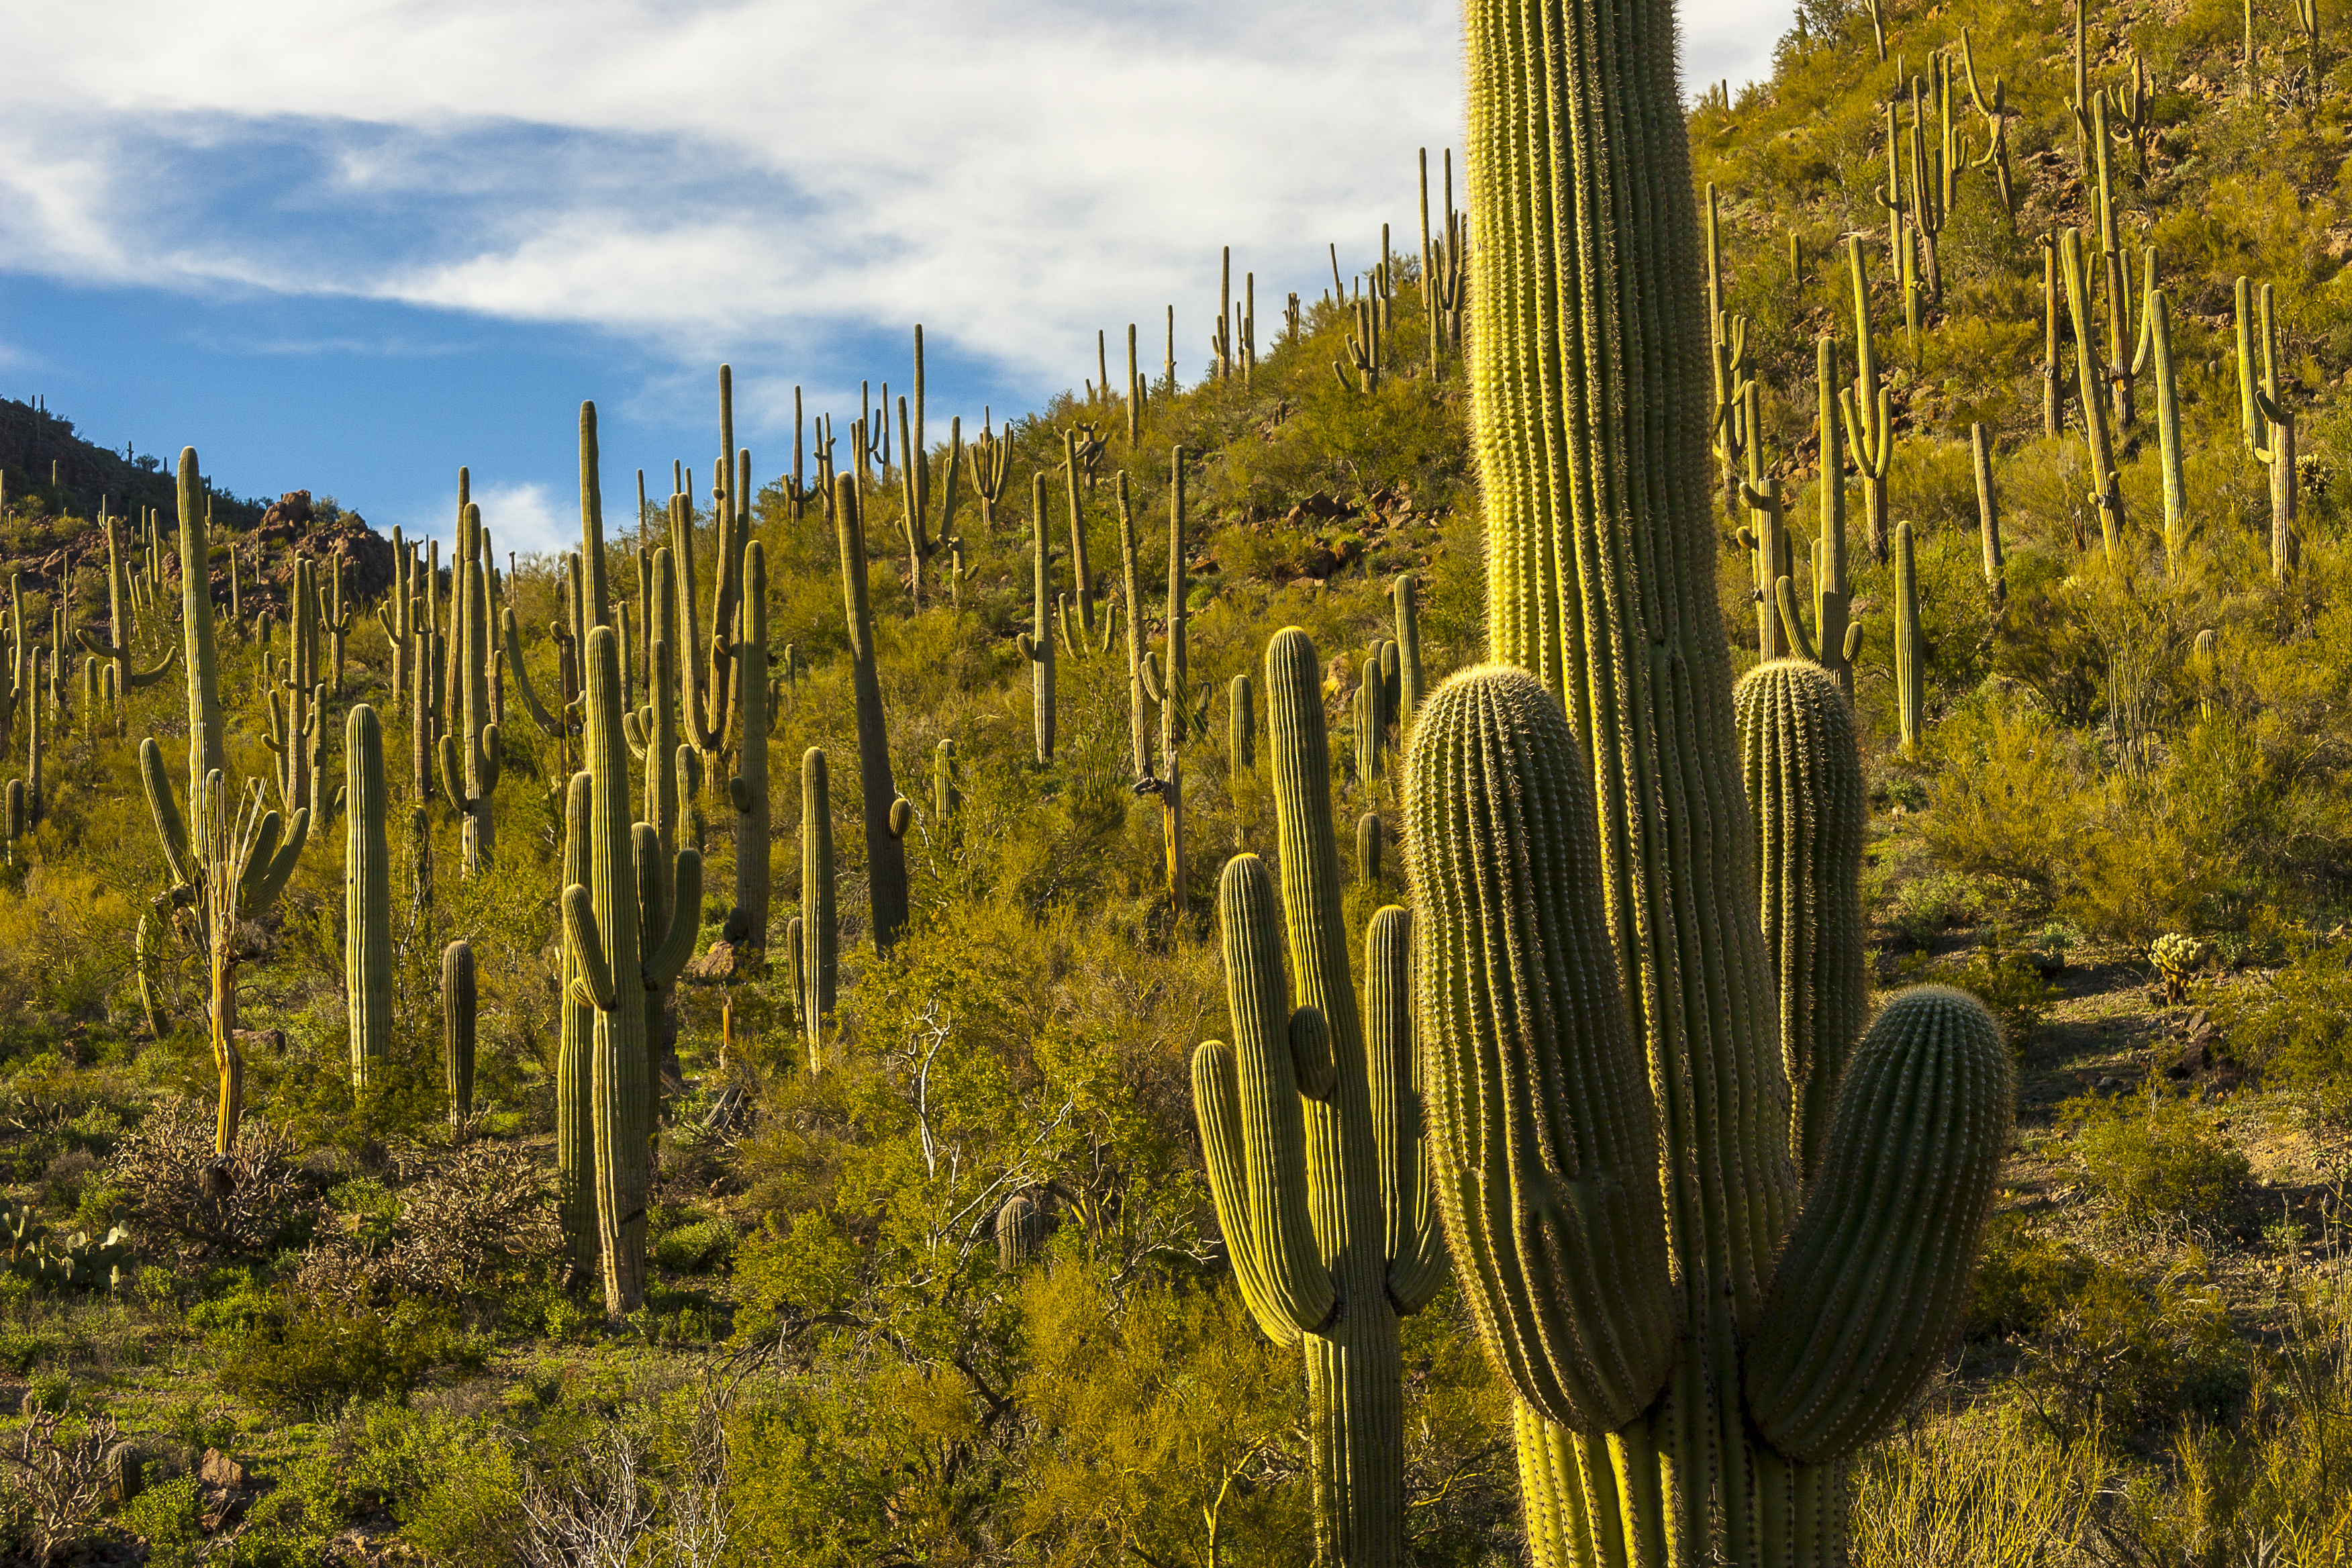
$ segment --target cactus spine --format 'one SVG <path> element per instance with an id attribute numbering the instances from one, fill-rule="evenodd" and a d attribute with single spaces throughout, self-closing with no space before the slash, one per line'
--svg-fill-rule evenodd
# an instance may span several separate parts
<path id="1" fill-rule="evenodd" d="M 477 986 L 476 961 L 470 942 L 459 938 L 444 950 L 441 970 L 445 1081 L 452 1131 L 462 1136 L 472 1116 L 476 1048 Z"/>
<path id="2" fill-rule="evenodd" d="M 744 584 L 734 656 L 737 668 L 737 704 L 741 721 L 735 773 L 728 779 L 728 795 L 734 811 L 735 901 L 724 925 L 724 939 L 733 944 L 750 943 L 756 951 L 765 947 L 771 898 L 769 830 L 767 579 L 762 545 L 751 540 L 744 550 Z"/>
<path id="3" fill-rule="evenodd" d="M 606 1311 L 618 1320 L 642 1304 L 654 1098 L 649 1071 L 647 992 L 666 989 L 684 965 L 696 933 L 700 895 L 700 856 L 682 847 L 675 858 L 673 905 L 666 930 L 657 921 L 660 881 L 657 841 L 649 825 L 633 825 L 614 632 L 600 625 L 588 637 L 585 755 L 592 780 L 588 880 L 563 889 L 562 924 L 575 975 L 567 992 L 595 1008 L 591 1072 L 597 1226 Z M 601 550 L 601 539 L 583 539 L 583 556 Z"/>
<path id="4" fill-rule="evenodd" d="M 837 979 L 835 888 L 826 755 L 822 749 L 811 747 L 804 754 L 802 766 L 802 901 L 803 905 L 801 960 L 795 973 L 811 1073 L 823 1070 L 824 1027 L 835 1003 Z"/>
<path id="5" fill-rule="evenodd" d="M 1055 745 L 1055 647 L 1051 619 L 1053 599 L 1046 511 L 1047 477 L 1041 471 L 1033 476 L 1033 533 L 1034 590 L 1031 630 L 1016 635 L 1016 648 L 1031 663 L 1035 762 L 1041 768 L 1052 763 Z"/>
<path id="6" fill-rule="evenodd" d="M 1348 966 L 1318 667 L 1307 634 L 1293 626 L 1276 634 L 1265 655 L 1282 886 L 1281 913 L 1264 862 L 1248 853 L 1229 860 L 1219 888 L 1219 925 L 1234 1043 L 1206 1042 L 1193 1057 L 1193 1089 L 1213 1198 L 1245 1300 L 1260 1328 L 1279 1344 L 1301 1343 L 1308 1371 L 1309 1423 L 1322 1555 L 1364 1568 L 1404 1563 L 1402 1383 L 1397 1319 L 1425 1305 L 1443 1281 L 1444 1260 L 1422 1156 L 1407 969 L 1411 918 L 1402 908 L 1380 910 L 1368 935 L 1365 1029 Z M 1281 946 L 1288 932 L 1288 986 Z"/>
<path id="7" fill-rule="evenodd" d="M 1490 647 L 1538 678 L 1567 712 L 1562 726 L 1525 678 L 1492 670 L 1454 678 L 1415 722 L 1406 770 L 1430 1061 L 1471 1062 L 1536 1049 L 1571 1070 L 1619 1083 L 1614 1183 L 1601 1181 L 1601 1144 L 1555 1140 L 1544 1153 L 1593 1172 L 1576 1184 L 1538 1183 L 1486 1162 L 1525 1145 L 1505 1103 L 1455 1106 L 1456 1084 L 1433 1088 L 1431 1126 L 1464 1128 L 1477 1142 L 1438 1149 L 1441 1191 L 1498 1206 L 1507 1228 L 1492 1238 L 1449 1222 L 1449 1237 L 1490 1322 L 1548 1321 L 1564 1332 L 1482 1334 L 1516 1394 L 1523 1489 L 1539 1562 L 1819 1563 L 1837 1556 L 1843 1538 L 1833 1475 L 1759 1442 L 1743 1407 L 1743 1360 L 1799 1199 L 1734 731 L 1706 486 L 1707 416 L 1696 216 L 1667 0 L 1610 0 L 1571 14 L 1557 0 L 1475 0 L 1468 10 L 1473 425 L 1487 519 Z M 1486 819 L 1536 797 L 1538 757 L 1528 745 L 1469 752 L 1470 734 L 1526 708 L 1544 709 L 1555 771 L 1590 757 L 1595 799 L 1532 818 L 1521 834 L 1557 867 L 1577 867 L 1582 891 L 1536 899 Z M 1660 1092 L 1654 1122 L 1640 1101 L 1641 1059 L 1589 1031 L 1493 1026 L 1467 986 L 1431 972 L 1507 951 L 1475 976 L 1480 986 L 1556 972 L 1593 1016 L 1633 1019 Z M 1518 1092 L 1530 1113 L 1580 1133 L 1602 1113 L 1553 1075 L 1486 1074 L 1480 1092 Z M 1865 1213 L 1843 1213 L 1843 1237 L 1885 1258 L 1904 1242 Z M 1430 828 L 1433 794 L 1456 774 L 1498 787 L 1462 791 L 1451 834 Z M 1595 1268 L 1591 1251 L 1622 1236 L 1633 1269 Z M 1562 471 L 1609 475 L 1606 485 L 1557 484 Z M 1566 1007 L 1557 986 L 1526 992 L 1539 1005 Z M 1522 1255 L 1550 1278 L 1506 1275 Z M 1649 1219 L 1653 1180 L 1672 1229 Z M 1958 1251 L 1935 1265 L 1966 1274 Z"/>
<path id="8" fill-rule="evenodd" d="M 391 868 L 386 826 L 386 786 L 381 724 L 372 705 L 353 705 L 346 722 L 345 949 L 344 962 L 352 1088 L 356 1095 L 364 1095 L 375 1070 L 390 1055 L 394 1026 L 394 957 L 391 927 Z"/>
<path id="9" fill-rule="evenodd" d="M 866 556 L 861 500 L 850 475 L 836 479 L 836 525 L 851 653 L 858 735 L 860 783 L 868 858 L 868 878 L 873 938 L 877 952 L 888 952 L 908 919 L 908 880 L 902 837 L 907 822 L 894 782 L 877 670 L 874 623 L 868 592 Z"/>
<path id="10" fill-rule="evenodd" d="M 1791 659 L 1759 666 L 1743 678 L 1735 693 L 1747 795 L 1758 837 L 1763 936 L 1778 986 L 1782 1054 L 1792 1101 L 1791 1153 L 1801 1176 L 1816 1171 L 1848 1051 L 1860 1037 L 1868 1009 L 1858 881 L 1866 819 L 1866 801 L 1850 706 L 1833 680 L 1814 665 Z"/>

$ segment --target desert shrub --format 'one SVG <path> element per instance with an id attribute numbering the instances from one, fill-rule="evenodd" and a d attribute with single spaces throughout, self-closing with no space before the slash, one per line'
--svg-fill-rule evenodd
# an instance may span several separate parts
<path id="1" fill-rule="evenodd" d="M 398 1152 L 409 1180 L 396 1190 L 370 1176 L 348 1180 L 331 1190 L 323 1224 L 330 1233 L 307 1250 L 296 1279 L 301 1290 L 380 1302 L 404 1297 L 449 1299 L 476 1289 L 500 1273 L 551 1257 L 562 1240 L 549 1190 L 545 1159 L 516 1143 L 484 1140 L 432 1155 L 413 1146 Z"/>
<path id="2" fill-rule="evenodd" d="M 1854 1468 L 1852 1553 L 1854 1568 L 2032 1568 L 2067 1552 L 2083 1538 L 2096 1492 L 2109 1472 L 2110 1457 L 2096 1440 L 2067 1442 L 2016 1407 L 1991 1407 L 1931 1415 L 1869 1448 Z"/>
<path id="3" fill-rule="evenodd" d="M 0 1478 L 5 1478 L 7 1495 L 5 1521 L 19 1552 L 35 1564 L 47 1564 L 60 1560 L 68 1548 L 81 1542 L 94 1532 L 105 1488 L 107 1454 L 122 1437 L 112 1420 L 103 1417 L 88 1422 L 67 1422 L 52 1410 L 29 1414 L 23 1426 L 0 1448 Z"/>
<path id="4" fill-rule="evenodd" d="M 2239 1056 L 2260 1069 L 2267 1080 L 2295 1091 L 2315 1119 L 2339 1126 L 2352 1122 L 2352 943 L 2313 947 L 2283 968 L 2250 986 L 2221 991 L 2212 1001 L 2213 1016 Z"/>
<path id="5" fill-rule="evenodd" d="M 1909 879 L 1895 889 L 1884 915 L 1903 944 L 1913 949 L 1927 947 L 1947 930 L 1969 921 L 1982 912 L 1980 891 L 1965 878 L 1940 870 Z"/>
<path id="6" fill-rule="evenodd" d="M 2078 1247 L 2032 1226 L 2024 1215 L 2012 1210 L 1995 1214 L 1986 1227 L 1978 1269 L 1972 1281 L 1968 1326 L 1971 1337 L 1986 1337 L 2005 1333 L 2033 1335 L 2042 1332 L 2098 1268 L 2096 1260 Z"/>
<path id="7" fill-rule="evenodd" d="M 2202 1257 L 2192 1248 L 2182 1263 L 2161 1274 L 2142 1275 L 2067 1245 L 2027 1243 L 2011 1249 L 2009 1300 L 2040 1324 L 2029 1333 L 2027 1381 L 2047 1405 L 2080 1430 L 2105 1420 L 2123 1427 L 2160 1428 L 2184 1417 L 2220 1419 L 2245 1394 L 2250 1369 L 2221 1293 L 2205 1275 Z"/>
<path id="8" fill-rule="evenodd" d="M 195 1478 L 184 1474 L 144 1489 L 118 1514 L 118 1526 L 145 1545 L 148 1568 L 195 1568 L 205 1546 L 201 1529 L 201 1506 Z"/>
<path id="9" fill-rule="evenodd" d="M 735 1226 L 722 1219 L 703 1219 L 663 1230 L 654 1244 L 655 1256 L 661 1268 L 680 1274 L 704 1274 L 721 1268 L 731 1253 L 736 1238 Z"/>
<path id="10" fill-rule="evenodd" d="M 479 1352 L 459 1334 L 446 1308 L 409 1298 L 379 1309 L 327 1295 L 273 1294 L 261 1312 L 215 1332 L 215 1345 L 223 1353 L 218 1380 L 225 1390 L 279 1412 L 295 1413 L 335 1408 L 352 1398 L 376 1399 L 404 1394 L 436 1363 L 479 1360 Z"/>
<path id="11" fill-rule="evenodd" d="M 224 1197 L 205 1179 L 213 1156 L 215 1113 L 213 1107 L 181 1098 L 157 1101 L 139 1125 L 124 1135 L 106 1170 L 106 1184 L 121 1193 L 142 1247 L 159 1242 L 194 1257 L 248 1256 L 297 1238 L 309 1225 L 314 1199 L 294 1167 L 296 1147 L 290 1138 L 265 1119 L 248 1113 L 242 1121 L 231 1159 L 232 1186 Z"/>
<path id="12" fill-rule="evenodd" d="M 2212 1127 L 2212 1118 L 2189 1101 L 2166 1093 L 2159 1080 L 2152 1080 L 2143 1091 L 2128 1096 L 2076 1098 L 2061 1106 L 2058 1119 L 2074 1130 L 2074 1160 L 2087 1184 L 2105 1198 L 2126 1224 L 2144 1225 L 2174 1218 L 2199 1225 L 2219 1216 L 2251 1171 L 2247 1157 Z"/>

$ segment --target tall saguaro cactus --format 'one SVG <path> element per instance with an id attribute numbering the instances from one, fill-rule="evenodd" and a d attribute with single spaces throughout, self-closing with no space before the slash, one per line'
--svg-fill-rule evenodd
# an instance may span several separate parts
<path id="1" fill-rule="evenodd" d="M 744 551 L 744 584 L 734 656 L 738 670 L 738 709 L 741 721 L 736 771 L 728 780 L 728 795 L 734 812 L 735 900 L 723 930 L 726 941 L 764 950 L 770 907 L 768 721 L 768 667 L 767 584 L 763 546 L 753 540 Z"/>
<path id="2" fill-rule="evenodd" d="M 837 920 L 827 760 L 823 749 L 812 747 L 803 753 L 802 774 L 802 947 L 794 974 L 806 1045 L 809 1071 L 823 1070 L 825 1024 L 835 1004 L 837 982 Z"/>
<path id="3" fill-rule="evenodd" d="M 1040 768 L 1052 763 L 1055 746 L 1055 639 L 1050 617 L 1052 614 L 1051 551 L 1046 515 L 1047 477 L 1042 470 L 1033 477 L 1033 611 L 1031 630 L 1016 635 L 1016 647 L 1032 668 L 1034 760 Z"/>
<path id="4" fill-rule="evenodd" d="M 1390 1568 L 1405 1563 L 1400 1316 L 1424 1306 L 1443 1282 L 1444 1262 L 1423 1154 L 1410 996 L 1411 916 L 1392 905 L 1377 912 L 1370 930 L 1364 1011 L 1349 977 L 1318 665 L 1307 634 L 1295 627 L 1279 632 L 1267 649 L 1266 668 L 1281 879 L 1280 910 L 1264 861 L 1248 853 L 1228 861 L 1219 889 L 1219 925 L 1234 1043 L 1206 1042 L 1193 1057 L 1193 1088 L 1211 1186 L 1245 1301 L 1259 1327 L 1279 1344 L 1301 1344 L 1307 1361 L 1318 1529 L 1325 1560 L 1356 1568 Z"/>
<path id="5" fill-rule="evenodd" d="M 468 879 L 483 869 L 494 850 L 495 819 L 491 797 L 500 776 L 502 753 L 499 727 L 491 721 L 489 693 L 492 658 L 488 571 L 483 557 L 479 508 L 469 503 L 465 510 L 458 543 L 453 557 L 453 595 L 457 625 L 452 641 L 453 729 L 440 739 L 441 780 L 449 804 L 462 817 L 462 872 Z"/>
<path id="6" fill-rule="evenodd" d="M 386 825 L 387 796 L 381 724 L 373 707 L 363 703 L 352 708 L 346 723 L 345 976 L 352 1086 L 356 1094 L 367 1091 L 374 1071 L 389 1057 L 394 1026 L 394 958 L 391 928 L 391 864 Z"/>
<path id="7" fill-rule="evenodd" d="M 597 626 L 587 637 L 584 753 L 591 780 L 587 879 L 562 890 L 562 928 L 572 975 L 566 998 L 595 1008 L 591 1070 L 596 1216 L 606 1310 L 616 1320 L 635 1310 L 643 1300 L 654 1098 L 647 1033 L 647 991 L 668 987 L 690 955 L 700 902 L 700 855 L 688 847 L 676 853 L 672 906 L 666 929 L 658 922 L 660 894 L 657 841 L 648 825 L 633 824 L 615 635 L 610 626 Z"/>
<path id="8" fill-rule="evenodd" d="M 894 944 L 908 916 L 908 878 L 902 836 L 908 820 L 894 783 L 877 668 L 874 621 L 869 596 L 862 503 L 853 477 L 845 475 L 836 479 L 835 515 L 852 664 L 859 748 L 860 784 L 867 847 L 869 897 L 876 951 L 886 953 Z"/>
<path id="9" fill-rule="evenodd" d="M 471 942 L 462 938 L 449 943 L 443 952 L 441 973 L 445 1084 L 451 1131 L 462 1135 L 472 1115 L 477 1031 L 477 966 Z"/>
<path id="10" fill-rule="evenodd" d="M 160 665 L 142 672 L 132 668 L 135 612 L 119 536 L 120 521 L 101 510 L 100 521 L 107 543 L 110 610 L 109 628 L 103 638 L 89 626 L 77 627 L 76 637 L 91 654 L 111 663 L 116 690 L 121 693 L 152 685 L 167 673 L 179 656 L 179 645 L 173 644 Z"/>
<path id="11" fill-rule="evenodd" d="M 1473 0 L 1468 8 L 1473 428 L 1487 517 L 1491 650 L 1525 671 L 1474 670 L 1439 689 L 1415 721 L 1404 771 L 1416 907 L 1436 1183 L 1488 1350 L 1516 1394 L 1521 1479 L 1538 1563 L 1823 1563 L 1841 1550 L 1832 1447 L 1775 1447 L 1753 1423 L 1743 1352 L 1768 1321 L 1776 1258 L 1798 1211 L 1790 1101 L 1760 921 L 1717 586 L 1707 469 L 1709 396 L 1697 220 L 1667 0 Z M 1856 1317 L 1885 1323 L 1967 1273 L 1966 1247 L 1900 1268 L 1911 1214 L 1930 1185 L 1883 1166 L 1884 1184 L 1816 1184 L 1817 1205 L 1841 1190 L 1901 1194 L 1899 1202 L 1838 1213 L 1840 1240 L 1887 1266 L 1860 1283 Z M 1897 1079 L 1906 1090 L 1880 1110 L 1929 1126 L 1998 1120 L 1997 1088 L 1976 1079 Z M 1907 1363 L 1869 1393 L 1880 1411 L 1915 1389 Z M 1607 1032 L 1620 1006 L 1647 1055 L 1647 1073 Z M 1590 758 L 1592 802 L 1578 812 L 1560 784 Z M 1973 1178 L 1999 1149 L 1950 1150 Z M 1525 1054 L 1525 1070 L 1486 1070 L 1505 1050 Z M 1847 1363 L 1842 1399 L 1872 1381 Z M 1470 1227 L 1473 1208 L 1511 1223 Z"/>

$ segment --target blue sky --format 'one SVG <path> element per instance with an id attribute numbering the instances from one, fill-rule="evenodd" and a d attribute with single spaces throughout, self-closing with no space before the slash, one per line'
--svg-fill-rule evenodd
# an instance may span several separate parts
<path id="1" fill-rule="evenodd" d="M 608 495 L 684 458 L 706 474 L 717 449 L 715 365 L 735 365 L 739 440 L 770 475 L 789 462 L 792 392 L 853 417 L 861 377 L 904 389 L 912 322 L 925 322 L 930 424 L 1028 408 L 1093 373 L 1095 330 L 1139 322 L 1153 365 L 1174 304 L 1181 374 L 1198 376 L 1216 305 L 1218 247 L 1257 273 L 1264 317 L 1328 277 L 1327 241 L 1351 273 L 1375 259 L 1381 222 L 1415 245 L 1414 150 L 1457 142 L 1459 5 L 1441 0 L 1261 0 L 1247 6 L 1147 0 L 1113 7 L 1031 0 L 816 5 L 813 0 L 117 0 L 104 7 L 0 0 L 13 70 L 0 136 L 0 394 L 41 394 L 92 441 L 164 456 L 194 444 L 216 481 L 239 493 L 330 492 L 378 524 L 447 533 L 457 467 L 467 463 L 499 543 L 526 550 L 574 539 L 577 403 L 599 403 Z M 1786 1 L 1691 0 L 1682 16 L 1686 82 L 1761 76 L 1790 12 Z"/>

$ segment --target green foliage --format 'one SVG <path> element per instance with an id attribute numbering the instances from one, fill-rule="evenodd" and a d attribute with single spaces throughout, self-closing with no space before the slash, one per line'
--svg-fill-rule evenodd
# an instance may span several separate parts
<path id="1" fill-rule="evenodd" d="M 127 1504 L 116 1521 L 121 1529 L 145 1544 L 150 1568 L 195 1568 L 205 1547 L 201 1532 L 201 1500 L 194 1476 L 183 1475 L 147 1488 Z"/>
<path id="2" fill-rule="evenodd" d="M 2221 1217 L 2250 1172 L 2248 1157 L 2213 1127 L 2214 1117 L 2192 1102 L 2166 1093 L 2160 1080 L 2152 1079 L 2146 1089 L 2133 1095 L 2091 1096 L 2069 1100 L 2058 1110 L 2061 1122 L 2073 1130 L 2073 1159 L 2090 1187 L 2111 1205 L 2116 1215 L 2128 1225 L 2146 1226 L 2166 1221 L 2206 1225 Z"/>
<path id="3" fill-rule="evenodd" d="M 2021 1058 L 2036 1028 L 2063 994 L 2043 976 L 2032 953 L 2006 947 L 1996 939 L 1989 939 L 1957 970 L 1946 973 L 1948 983 L 1977 996 L 1993 1013 L 2012 1052 Z"/>
<path id="4" fill-rule="evenodd" d="M 2315 1119 L 2335 1127 L 2352 1123 L 2352 944 L 2315 945 L 2247 986 L 2219 992 L 2212 1004 L 2214 1019 L 2240 1058 L 2259 1067 L 2267 1080 L 2297 1092 Z"/>
<path id="5" fill-rule="evenodd" d="M 407 1299 L 379 1309 L 324 1296 L 301 1297 L 273 1293 L 257 1300 L 249 1295 L 234 1298 L 234 1309 L 206 1316 L 221 1325 L 212 1339 L 220 1356 L 219 1383 L 226 1391 L 284 1414 L 331 1410 L 352 1398 L 373 1399 L 404 1394 L 433 1366 L 446 1363 L 479 1363 L 481 1350 L 459 1332 L 446 1309 Z"/>

